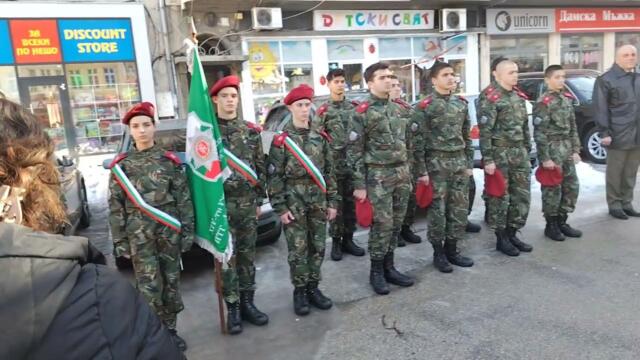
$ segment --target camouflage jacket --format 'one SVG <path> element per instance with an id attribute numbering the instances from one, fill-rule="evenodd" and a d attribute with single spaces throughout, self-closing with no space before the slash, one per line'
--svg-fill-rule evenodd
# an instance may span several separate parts
<path id="1" fill-rule="evenodd" d="M 537 146 L 538 157 L 540 161 L 546 161 L 550 159 L 550 142 L 556 140 L 570 140 L 573 153 L 579 153 L 581 149 L 580 141 L 577 134 L 574 108 L 573 104 L 574 96 L 569 92 L 560 92 L 548 91 L 540 96 L 533 109 L 534 138 Z"/>
<path id="2" fill-rule="evenodd" d="M 349 175 L 351 172 L 346 160 L 347 130 L 353 118 L 355 111 L 355 105 L 346 99 L 342 101 L 334 101 L 328 102 L 320 106 L 316 113 L 323 127 L 330 137 L 331 141 L 330 145 L 333 151 L 334 169 L 336 176 L 345 175 Z"/>
<path id="3" fill-rule="evenodd" d="M 275 145 L 276 136 L 269 152 L 268 169 L 268 192 L 271 205 L 277 214 L 282 215 L 298 204 L 291 203 L 290 193 L 296 193 L 299 198 L 305 198 L 311 201 L 323 202 L 327 207 L 336 209 L 340 199 L 337 189 L 336 180 L 333 168 L 332 153 L 327 134 L 318 126 L 311 125 L 310 129 L 295 128 L 293 121 L 284 126 L 283 132 L 300 147 L 322 173 L 326 183 L 326 194 L 321 191 L 301 164 L 283 145 L 279 146 Z"/>
<path id="4" fill-rule="evenodd" d="M 224 187 L 226 197 L 239 197 L 255 199 L 257 205 L 261 205 L 266 195 L 265 191 L 266 187 L 265 160 L 260 132 L 260 128 L 252 123 L 236 119 L 229 120 L 219 119 L 218 123 L 223 143 L 226 148 L 252 168 L 258 176 L 259 181 L 258 186 L 253 186 L 238 172 L 232 169 L 232 175 L 225 180 Z"/>
<path id="5" fill-rule="evenodd" d="M 480 147 L 484 163 L 493 163 L 493 153 L 495 146 L 524 146 L 530 153 L 531 149 L 531 138 L 528 121 L 528 116 L 526 107 L 527 95 L 515 87 L 509 92 L 495 82 L 480 93 L 479 101 L 478 122 L 480 130 Z"/>
<path id="6" fill-rule="evenodd" d="M 445 152 L 454 152 L 463 151 L 467 159 L 469 169 L 473 169 L 473 159 L 474 151 L 472 141 L 470 137 L 470 123 L 467 100 L 460 96 L 456 95 L 442 95 L 435 91 L 430 95 L 416 105 L 415 120 L 422 125 L 423 131 L 423 141 L 425 149 L 425 156 L 427 160 L 432 157 L 434 151 Z"/>
<path id="7" fill-rule="evenodd" d="M 180 247 L 185 251 L 191 247 L 194 223 L 194 216 L 190 193 L 185 172 L 183 167 L 173 153 L 168 152 L 156 145 L 140 152 L 134 148 L 127 153 L 126 157 L 122 156 L 117 157 L 112 164 L 118 163 L 133 185 L 138 192 L 148 204 L 167 213 L 180 221 L 182 226 L 182 230 L 179 237 L 181 241 Z M 130 254 L 130 248 L 129 241 L 133 241 L 137 238 L 156 235 L 161 225 L 137 208 L 128 198 L 111 174 L 109 189 L 109 219 L 113 241 L 117 256 Z M 177 232 L 175 238 L 178 239 Z"/>
<path id="8" fill-rule="evenodd" d="M 409 123 L 406 110 L 398 103 L 370 95 L 368 100 L 359 105 L 356 109 L 356 114 L 349 130 L 349 139 L 350 143 L 347 149 L 347 155 L 349 163 L 354 172 L 354 188 L 359 189 L 365 188 L 367 168 L 372 165 L 376 167 L 392 167 L 407 164 L 412 165 L 412 171 L 416 178 L 426 174 L 424 162 L 424 150 L 422 146 L 413 146 L 413 142 L 420 143 L 421 134 L 418 123 Z"/>

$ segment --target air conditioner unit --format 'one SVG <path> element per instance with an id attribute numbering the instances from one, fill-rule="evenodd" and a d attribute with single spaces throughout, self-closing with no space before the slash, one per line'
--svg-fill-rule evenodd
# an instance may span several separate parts
<path id="1" fill-rule="evenodd" d="M 257 7 L 251 9 L 252 17 L 252 28 L 255 30 L 267 30 L 282 29 L 282 13 L 281 8 L 269 8 Z"/>
<path id="2" fill-rule="evenodd" d="M 467 27 L 467 14 L 466 9 L 440 9 L 440 32 L 461 31 L 466 31 Z"/>

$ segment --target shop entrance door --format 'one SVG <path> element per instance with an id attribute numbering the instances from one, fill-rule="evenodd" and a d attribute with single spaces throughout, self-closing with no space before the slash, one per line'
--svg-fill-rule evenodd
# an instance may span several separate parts
<path id="1" fill-rule="evenodd" d="M 19 86 L 21 98 L 21 103 L 36 116 L 42 126 L 52 139 L 55 145 L 56 154 L 60 156 L 65 155 L 76 157 L 76 145 L 75 130 L 71 118 L 69 96 L 66 81 L 63 76 L 49 76 L 45 77 L 23 78 L 19 79 Z"/>

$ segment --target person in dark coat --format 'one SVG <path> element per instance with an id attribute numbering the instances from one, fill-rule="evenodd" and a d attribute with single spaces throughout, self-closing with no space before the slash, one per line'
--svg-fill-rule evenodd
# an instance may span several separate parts
<path id="1" fill-rule="evenodd" d="M 23 111 L 19 105 L 0 98 L 0 274 L 0 319 L 4 325 L 0 331 L 0 359 L 183 359 L 184 356 L 158 318 L 127 280 L 106 266 L 104 256 L 94 249 L 86 238 L 57 235 L 66 221 L 64 206 L 60 200 L 59 174 L 52 161 L 54 146 L 35 118 Z"/>

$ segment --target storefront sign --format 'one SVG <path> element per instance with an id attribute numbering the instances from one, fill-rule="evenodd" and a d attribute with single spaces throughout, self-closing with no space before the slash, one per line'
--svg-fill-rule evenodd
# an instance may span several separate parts
<path id="1" fill-rule="evenodd" d="M 523 34 L 542 33 L 550 33 L 554 31 L 555 19 L 555 14 L 554 9 L 496 9 L 487 9 L 486 13 L 487 33 L 491 35 Z"/>
<path id="2" fill-rule="evenodd" d="M 339 31 L 370 30 L 415 30 L 434 29 L 434 18 L 435 14 L 433 10 L 343 10 L 341 11 L 314 11 L 314 30 L 319 31 Z"/>
<path id="3" fill-rule="evenodd" d="M 71 62 L 116 61 L 125 61 L 134 60 L 134 54 L 130 20 L 126 19 L 103 19 L 99 20 L 58 20 L 60 38 L 65 62 Z"/>
<path id="4" fill-rule="evenodd" d="M 13 63 L 13 53 L 10 39 L 8 23 L 6 20 L 0 20 L 0 65 L 11 64 Z"/>
<path id="5" fill-rule="evenodd" d="M 636 8 L 593 8 L 589 9 L 573 8 L 561 8 L 556 10 L 556 28 L 558 32 L 581 32 L 604 31 L 640 31 L 640 9 Z"/>
<path id="6" fill-rule="evenodd" d="M 11 31 L 15 57 L 15 63 L 20 64 L 49 63 L 57 63 L 61 62 L 61 55 L 57 29 L 57 25 L 55 20 L 10 20 L 9 24 Z"/>

